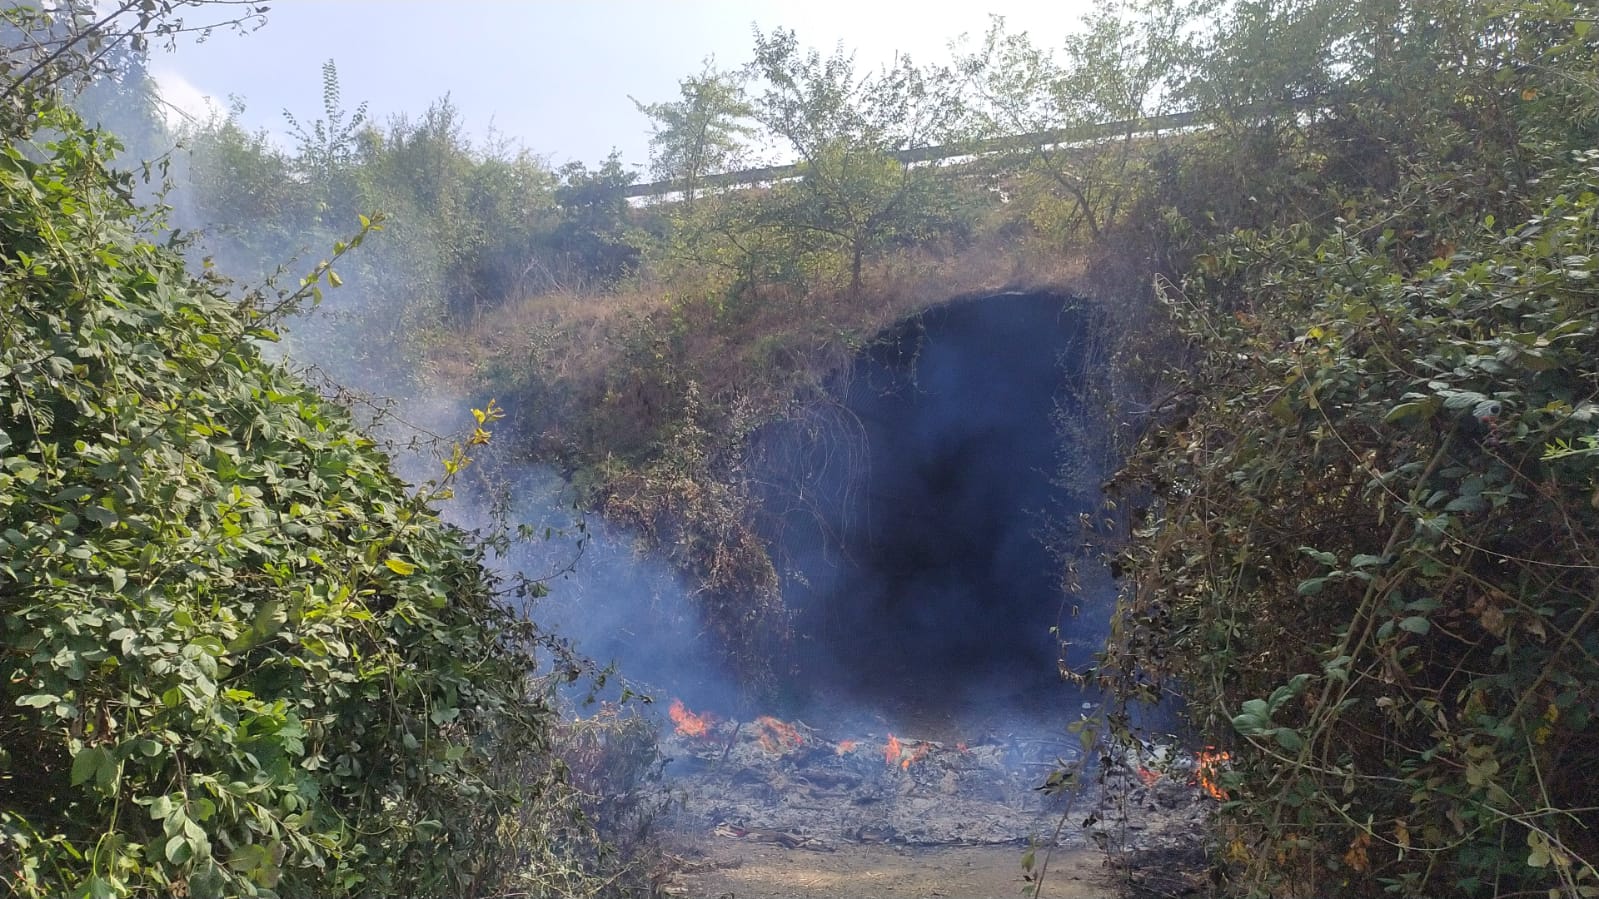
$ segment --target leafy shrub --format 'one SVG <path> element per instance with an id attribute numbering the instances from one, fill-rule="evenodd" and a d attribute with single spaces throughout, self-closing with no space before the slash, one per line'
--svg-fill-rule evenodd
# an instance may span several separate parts
<path id="1" fill-rule="evenodd" d="M 155 244 L 122 179 L 103 168 L 111 146 L 60 109 L 45 109 L 37 122 L 55 141 L 26 150 L 13 139 L 0 153 L 0 681 L 0 885 L 17 896 L 212 895 L 470 895 L 498 846 L 497 821 L 515 800 L 515 785 L 486 780 L 495 753 L 547 751 L 553 713 L 535 689 L 529 632 L 498 603 L 473 541 L 437 520 L 425 495 L 412 496 L 345 412 L 260 355 L 257 342 L 271 338 L 256 310 L 228 299 L 220 282 L 191 278 L 175 248 Z"/>
<path id="2" fill-rule="evenodd" d="M 1156 496 L 1126 558 L 1136 578 L 1109 659 L 1127 685 L 1180 684 L 1204 733 L 1232 745 L 1219 847 L 1252 895 L 1599 895 L 1599 825 L 1588 762 L 1599 757 L 1599 455 L 1596 451 L 1599 324 L 1592 283 L 1599 254 L 1599 155 L 1591 151 L 1596 50 L 1581 22 L 1552 26 L 1524 4 L 1489 4 L 1480 32 L 1504 43 L 1445 88 L 1414 84 L 1406 102 L 1431 107 L 1405 153 L 1388 159 L 1397 180 L 1347 197 L 1344 217 L 1238 231 L 1213 243 L 1164 299 L 1196 355 L 1179 388 L 1187 410 L 1150 431 L 1123 480 Z M 1480 112 L 1498 118 L 1473 147 L 1457 148 L 1452 120 Z M 1520 57 L 1563 61 L 1560 77 L 1506 63 Z"/>

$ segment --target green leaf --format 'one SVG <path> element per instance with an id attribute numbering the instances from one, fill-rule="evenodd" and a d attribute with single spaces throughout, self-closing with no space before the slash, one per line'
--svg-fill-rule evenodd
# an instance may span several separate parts
<path id="1" fill-rule="evenodd" d="M 1500 763 L 1495 759 L 1490 757 L 1482 761 L 1468 760 L 1466 767 L 1466 780 L 1472 787 L 1481 787 L 1490 782 L 1500 768 Z"/>
<path id="2" fill-rule="evenodd" d="M 1300 735 L 1293 728 L 1280 727 L 1275 730 L 1274 735 L 1278 744 L 1284 749 L 1290 752 L 1297 752 L 1304 746 L 1303 741 Z"/>
<path id="3" fill-rule="evenodd" d="M 1435 399 L 1429 398 L 1424 400 L 1400 403 L 1389 410 L 1382 420 L 1386 423 L 1394 423 L 1409 418 L 1415 418 L 1423 421 L 1431 417 L 1437 409 L 1437 403 Z"/>
<path id="4" fill-rule="evenodd" d="M 1311 558 L 1319 564 L 1327 567 L 1331 567 L 1336 565 L 1338 561 L 1337 556 L 1333 553 L 1320 550 L 1307 546 L 1301 546 L 1300 551 Z"/>
<path id="5" fill-rule="evenodd" d="M 389 569 L 402 576 L 408 576 L 412 574 L 416 571 L 416 566 L 412 563 L 394 557 L 390 557 L 385 560 L 385 564 Z"/>
<path id="6" fill-rule="evenodd" d="M 95 770 L 95 782 L 98 789 L 108 795 L 116 792 L 122 772 L 122 762 L 111 757 L 110 753 L 103 749 L 104 758 Z"/>
<path id="7" fill-rule="evenodd" d="M 1269 707 L 1266 701 L 1258 698 L 1245 701 L 1241 706 L 1240 714 L 1231 719 L 1233 726 L 1241 735 L 1253 735 L 1259 733 L 1265 729 L 1270 719 Z"/>
<path id="8" fill-rule="evenodd" d="M 174 800 L 168 795 L 157 796 L 149 805 L 149 814 L 152 820 L 162 820 L 169 816 L 176 807 Z"/>
<path id="9" fill-rule="evenodd" d="M 70 774 L 70 785 L 77 786 L 95 778 L 98 771 L 101 767 L 110 763 L 110 754 L 101 746 L 85 746 L 74 757 Z"/>
<path id="10" fill-rule="evenodd" d="M 181 865 L 190 860 L 194 853 L 193 848 L 187 840 L 180 836 L 175 836 L 168 839 L 163 853 L 167 861 L 175 865 Z"/>
<path id="11" fill-rule="evenodd" d="M 1422 616 L 1411 616 L 1399 620 L 1399 628 L 1411 633 L 1421 635 L 1427 634 L 1430 630 L 1430 623 L 1428 619 Z"/>

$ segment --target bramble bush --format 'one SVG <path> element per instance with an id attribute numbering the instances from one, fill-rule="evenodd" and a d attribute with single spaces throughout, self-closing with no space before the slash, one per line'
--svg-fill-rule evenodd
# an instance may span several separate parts
<path id="1" fill-rule="evenodd" d="M 513 852 L 525 867 L 568 865 L 580 874 L 594 865 L 552 844 L 506 848 L 501 823 L 515 808 L 522 786 L 502 775 L 509 760 L 548 753 L 555 716 L 535 676 L 536 633 L 499 601 L 474 539 L 440 521 L 429 505 L 444 487 L 412 494 L 346 413 L 259 352 L 271 338 L 259 293 L 238 303 L 219 277 L 192 277 L 172 242 L 156 243 L 160 223 L 131 204 L 128 179 L 105 168 L 114 143 L 45 101 L 29 112 L 34 144 L 12 129 L 0 154 L 0 735 L 0 890 L 19 897 L 482 895 Z M 550 759 L 533 802 L 561 803 L 559 764 Z M 320 263 L 289 303 L 339 281 L 330 263 Z M 336 250 L 334 261 L 368 236 L 370 221 Z M 488 409 L 466 445 L 487 440 Z"/>
<path id="2" fill-rule="evenodd" d="M 1394 86 L 1415 112 L 1408 144 L 1373 143 L 1371 164 L 1397 173 L 1391 183 L 1343 193 L 1336 214 L 1223 235 L 1195 257 L 1187 278 L 1163 291 L 1170 315 L 1192 349 L 1192 366 L 1174 374 L 1185 410 L 1150 429 L 1122 479 L 1129 496 L 1152 496 L 1123 560 L 1133 577 L 1107 661 L 1133 691 L 1175 685 L 1187 696 L 1196 726 L 1233 751 L 1217 849 L 1239 890 L 1254 895 L 1599 895 L 1599 816 L 1591 766 L 1599 752 L 1599 356 L 1599 155 L 1591 147 L 1599 109 L 1599 66 L 1588 22 L 1532 3 L 1484 3 L 1460 33 L 1476 41 L 1477 57 L 1448 57 L 1461 45 L 1439 40 L 1435 81 Z M 1329 130 L 1355 119 L 1378 132 L 1390 105 L 1379 99 L 1332 113 Z"/>

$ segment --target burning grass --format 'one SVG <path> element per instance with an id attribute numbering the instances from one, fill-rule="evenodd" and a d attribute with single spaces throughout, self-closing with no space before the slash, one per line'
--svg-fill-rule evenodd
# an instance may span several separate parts
<path id="1" fill-rule="evenodd" d="M 908 770 L 912 765 L 925 759 L 935 744 L 925 741 L 902 741 L 890 733 L 887 738 L 884 750 L 885 763 L 890 767 L 898 767 L 902 770 Z M 962 747 L 961 752 L 967 751 Z"/>
<path id="2" fill-rule="evenodd" d="M 1081 779 L 1068 790 L 1041 790 L 1039 781 L 1051 768 L 1097 756 L 1069 735 L 1039 730 L 1016 732 L 987 729 L 964 740 L 915 739 L 896 734 L 830 733 L 798 720 L 785 721 L 766 716 L 743 721 L 722 720 L 708 739 L 669 733 L 662 743 L 671 795 L 682 798 L 671 819 L 675 832 L 802 850 L 831 851 L 852 843 L 921 846 L 1019 842 L 1053 829 L 1070 808 L 1094 809 L 1072 817 L 1084 827 L 1068 827 L 1053 836 L 1062 846 L 1111 845 L 1127 848 L 1190 840 L 1215 805 L 1194 782 L 1194 756 L 1172 745 L 1159 754 L 1166 766 L 1152 784 L 1143 782 L 1131 765 L 1106 763 L 1100 776 Z"/>
<path id="3" fill-rule="evenodd" d="M 1198 784 L 1212 797 L 1220 801 L 1229 800 L 1229 794 L 1219 786 L 1219 775 L 1231 760 L 1230 753 L 1209 748 L 1198 753 L 1195 774 Z"/>
<path id="4" fill-rule="evenodd" d="M 781 753 L 800 748 L 805 745 L 805 738 L 795 726 L 770 716 L 759 716 L 754 725 L 758 740 L 763 749 L 771 753 Z"/>
<path id="5" fill-rule="evenodd" d="M 680 699 L 673 699 L 667 712 L 677 734 L 691 738 L 705 738 L 717 721 L 711 713 L 696 714 L 688 710 Z"/>

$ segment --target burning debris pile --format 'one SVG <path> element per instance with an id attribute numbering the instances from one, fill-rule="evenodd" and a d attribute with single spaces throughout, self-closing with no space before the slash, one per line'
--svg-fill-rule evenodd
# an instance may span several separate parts
<path id="1" fill-rule="evenodd" d="M 1077 741 L 1063 734 L 1053 740 L 993 732 L 965 742 L 913 739 L 891 733 L 835 738 L 800 721 L 786 722 L 765 715 L 745 723 L 694 713 L 676 700 L 669 711 L 674 731 L 663 737 L 667 787 L 675 801 L 672 824 L 681 831 L 823 851 L 847 842 L 923 846 L 1021 843 L 1050 837 L 1064 813 L 1070 815 L 1060 844 L 1144 848 L 1175 844 L 1196 832 L 1210 805 L 1197 781 L 1193 760 L 1168 751 L 1148 766 L 1113 764 L 1096 769 L 1091 785 L 1073 800 L 1067 790 L 1051 793 L 1039 789 L 1052 772 L 1081 759 Z"/>

